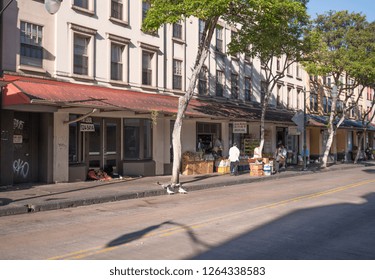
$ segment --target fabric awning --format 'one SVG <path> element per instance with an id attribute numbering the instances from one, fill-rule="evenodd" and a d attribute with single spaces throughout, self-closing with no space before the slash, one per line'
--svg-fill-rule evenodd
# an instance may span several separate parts
<path id="1" fill-rule="evenodd" d="M 367 130 L 371 131 L 375 131 L 375 126 L 369 122 L 369 125 L 366 121 L 364 124 L 361 120 L 345 119 L 341 125 L 340 124 L 340 128 L 363 130 L 367 124 Z M 310 126 L 323 127 L 327 127 L 329 117 L 327 116 L 321 116 L 308 114 L 308 125 Z M 335 124 L 338 123 L 339 119 L 336 119 L 334 122 Z"/>
<path id="2" fill-rule="evenodd" d="M 125 89 L 117 89 L 99 86 L 76 84 L 72 83 L 39 78 L 33 78 L 21 76 L 12 76 L 6 75 L 3 81 L 8 82 L 3 91 L 3 109 L 13 105 L 30 105 L 35 104 L 42 105 L 55 106 L 60 108 L 73 107 L 78 107 L 95 108 L 103 110 L 131 111 L 139 113 L 148 113 L 154 111 L 161 113 L 173 115 L 177 114 L 178 106 L 178 97 L 159 93 L 148 93 L 133 91 Z M 259 121 L 261 116 L 261 108 L 259 103 L 245 103 L 238 100 L 210 97 L 204 98 L 193 98 L 190 102 L 185 115 L 191 117 L 249 121 Z M 294 112 L 272 108 L 268 108 L 266 115 L 266 121 L 289 123 L 293 125 L 292 119 Z"/>

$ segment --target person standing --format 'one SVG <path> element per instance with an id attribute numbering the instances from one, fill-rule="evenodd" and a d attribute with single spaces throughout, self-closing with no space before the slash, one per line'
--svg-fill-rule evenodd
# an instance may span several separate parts
<path id="1" fill-rule="evenodd" d="M 234 143 L 232 147 L 229 150 L 230 169 L 230 175 L 233 176 L 233 175 L 237 176 L 238 174 L 238 167 L 240 152 L 238 148 L 236 143 Z"/>
<path id="2" fill-rule="evenodd" d="M 287 151 L 283 144 L 280 144 L 275 153 L 276 163 L 275 167 L 275 171 L 276 173 L 282 170 L 284 170 L 286 169 L 286 165 Z"/>

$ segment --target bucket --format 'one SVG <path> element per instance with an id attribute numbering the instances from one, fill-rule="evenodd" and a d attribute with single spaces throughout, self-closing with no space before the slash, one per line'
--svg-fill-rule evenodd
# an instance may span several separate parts
<path id="1" fill-rule="evenodd" d="M 263 170 L 265 175 L 267 176 L 271 175 L 271 165 L 269 164 L 264 164 Z"/>

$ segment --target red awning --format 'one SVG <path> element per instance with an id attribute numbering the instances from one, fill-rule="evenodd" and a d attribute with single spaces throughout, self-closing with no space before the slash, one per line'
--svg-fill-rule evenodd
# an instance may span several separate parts
<path id="1" fill-rule="evenodd" d="M 178 97 L 170 96 L 158 93 L 148 93 L 88 85 L 83 85 L 44 79 L 33 78 L 18 76 L 5 76 L 3 80 L 10 82 L 4 87 L 3 96 L 3 107 L 14 105 L 39 104 L 62 107 L 82 107 L 97 108 L 105 110 L 127 110 L 142 113 L 147 113 L 153 111 L 169 114 L 176 114 L 178 109 Z M 207 117 L 208 115 L 193 109 L 205 105 L 196 100 L 191 100 L 185 115 L 193 117 Z"/>
<path id="2" fill-rule="evenodd" d="M 172 115 L 177 114 L 179 98 L 175 96 L 167 95 L 160 93 L 149 93 L 139 92 L 123 89 L 116 89 L 99 86 L 77 84 L 52 80 L 48 79 L 6 75 L 2 81 L 7 83 L 4 87 L 2 98 L 3 98 L 3 108 L 14 109 L 26 104 L 31 111 L 33 105 L 41 105 L 54 106 L 51 108 L 61 108 L 78 107 L 93 108 L 109 111 L 130 111 L 138 113 L 148 113 L 154 111 L 161 113 Z M 209 97 L 192 98 L 184 115 L 191 117 L 248 121 L 259 121 L 261 116 L 261 108 L 259 103 L 245 103 L 239 100 Z M 292 123 L 292 118 L 295 112 L 274 108 L 267 108 L 266 121 L 288 123 Z"/>

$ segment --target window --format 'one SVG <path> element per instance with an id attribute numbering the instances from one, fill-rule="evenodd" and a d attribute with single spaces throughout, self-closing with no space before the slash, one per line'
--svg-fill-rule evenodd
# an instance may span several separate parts
<path id="1" fill-rule="evenodd" d="M 181 90 L 182 88 L 182 61 L 181 61 L 174 59 L 173 62 L 173 89 L 177 89 Z"/>
<path id="2" fill-rule="evenodd" d="M 292 67 L 293 66 L 288 64 L 290 64 L 290 61 L 289 61 L 286 63 L 290 66 L 288 66 L 286 70 L 287 70 L 287 75 L 292 76 L 293 74 Z"/>
<path id="3" fill-rule="evenodd" d="M 216 96 L 221 97 L 223 97 L 224 89 L 224 72 L 219 70 L 217 70 L 216 73 Z"/>
<path id="4" fill-rule="evenodd" d="M 76 75 L 81 75 L 77 78 L 87 78 L 91 79 L 94 74 L 94 46 L 95 40 L 96 30 L 86 27 L 73 24 L 69 24 L 72 31 L 72 51 L 73 55 L 72 62 L 72 73 Z M 85 75 L 87 77 L 81 77 Z"/>
<path id="5" fill-rule="evenodd" d="M 147 14 L 147 13 L 151 6 L 150 1 L 146 0 L 142 0 L 142 21 L 144 20 Z"/>
<path id="6" fill-rule="evenodd" d="M 251 101 L 252 87 L 251 78 L 247 77 L 245 77 L 245 100 L 247 101 Z"/>
<path id="7" fill-rule="evenodd" d="M 238 75 L 232 73 L 231 78 L 231 98 L 234 99 L 238 99 L 239 95 L 239 90 L 238 83 L 239 85 L 238 79 Z"/>
<path id="8" fill-rule="evenodd" d="M 292 88 L 288 87 L 287 92 L 287 108 L 290 109 L 291 109 L 292 105 L 292 100 L 291 102 L 292 96 Z"/>
<path id="9" fill-rule="evenodd" d="M 237 32 L 232 30 L 231 32 L 231 36 L 232 40 L 235 40 L 237 37 L 238 32 L 237 34 Z M 240 53 L 238 52 L 232 56 L 232 58 L 237 59 L 239 59 L 240 55 Z"/>
<path id="10" fill-rule="evenodd" d="M 247 53 L 246 52 L 244 58 L 247 63 L 250 63 L 251 61 L 251 56 Z"/>
<path id="11" fill-rule="evenodd" d="M 337 100 L 336 107 L 336 111 L 338 112 L 342 112 L 343 110 L 343 101 L 341 100 Z"/>
<path id="12" fill-rule="evenodd" d="M 297 100 L 296 98 L 297 104 L 297 109 L 302 109 L 301 102 L 300 103 L 302 96 L 301 98 L 301 94 L 302 90 L 298 89 L 297 90 Z"/>
<path id="13" fill-rule="evenodd" d="M 147 119 L 124 119 L 124 160 L 137 160 L 152 159 L 152 121 Z"/>
<path id="14" fill-rule="evenodd" d="M 203 66 L 199 75 L 198 88 L 198 93 L 201 95 L 207 95 L 208 93 L 208 89 L 207 91 L 208 85 L 208 76 L 207 78 L 208 71 L 206 66 Z"/>
<path id="15" fill-rule="evenodd" d="M 301 69 L 299 63 L 297 63 L 296 66 L 296 77 L 300 79 L 302 78 L 301 73 Z"/>
<path id="16" fill-rule="evenodd" d="M 277 85 L 277 89 L 275 90 L 277 90 L 276 105 L 277 107 L 281 107 L 282 106 L 281 95 L 281 87 L 282 89 L 281 85 Z"/>
<path id="17" fill-rule="evenodd" d="M 21 22 L 20 29 L 21 33 L 20 34 L 21 47 L 20 52 L 20 64 L 25 65 L 36 67 L 43 67 L 43 49 L 42 44 L 43 30 L 42 26 L 37 26 L 39 25 L 32 24 L 25 22 Z"/>
<path id="18" fill-rule="evenodd" d="M 217 26 L 216 29 L 216 50 L 220 52 L 223 52 L 223 28 L 221 26 Z"/>
<path id="19" fill-rule="evenodd" d="M 123 1 L 121 0 L 112 0 L 111 3 L 111 17 L 121 20 L 123 20 Z"/>
<path id="20" fill-rule="evenodd" d="M 80 133 L 79 126 L 79 122 L 74 122 L 69 124 L 69 163 L 76 163 L 80 161 L 79 148 Z M 80 116 L 76 115 L 69 115 L 69 120 L 73 120 L 78 118 Z"/>
<path id="21" fill-rule="evenodd" d="M 310 111 L 317 112 L 318 110 L 317 95 L 318 94 L 312 93 L 310 95 Z"/>
<path id="22" fill-rule="evenodd" d="M 203 35 L 204 32 L 205 26 L 205 21 L 204 21 L 200 19 L 199 20 L 199 41 L 201 41 L 203 37 L 204 33 Z"/>
<path id="23" fill-rule="evenodd" d="M 74 6 L 80 7 L 84 9 L 89 9 L 89 0 L 74 0 Z"/>
<path id="24" fill-rule="evenodd" d="M 276 58 L 276 69 L 277 71 L 281 71 L 281 58 L 277 57 L 279 58 Z"/>
<path id="25" fill-rule="evenodd" d="M 145 85 L 152 85 L 152 59 L 154 54 L 150 52 L 144 51 L 142 51 L 142 84 Z"/>
<path id="26" fill-rule="evenodd" d="M 123 81 L 123 63 L 122 59 L 124 47 L 120 45 L 113 43 L 111 45 L 111 80 Z"/>
<path id="27" fill-rule="evenodd" d="M 89 66 L 88 47 L 90 39 L 89 37 L 85 37 L 81 35 L 75 34 L 74 35 L 74 67 L 73 72 L 74 74 L 83 75 L 89 75 L 89 70 L 88 72 Z"/>
<path id="28" fill-rule="evenodd" d="M 178 39 L 182 39 L 182 24 L 180 23 L 174 23 L 173 26 L 173 37 Z"/>
<path id="29" fill-rule="evenodd" d="M 327 115 L 328 111 L 328 99 L 325 95 L 323 98 L 323 109 L 324 113 L 326 113 Z"/>

